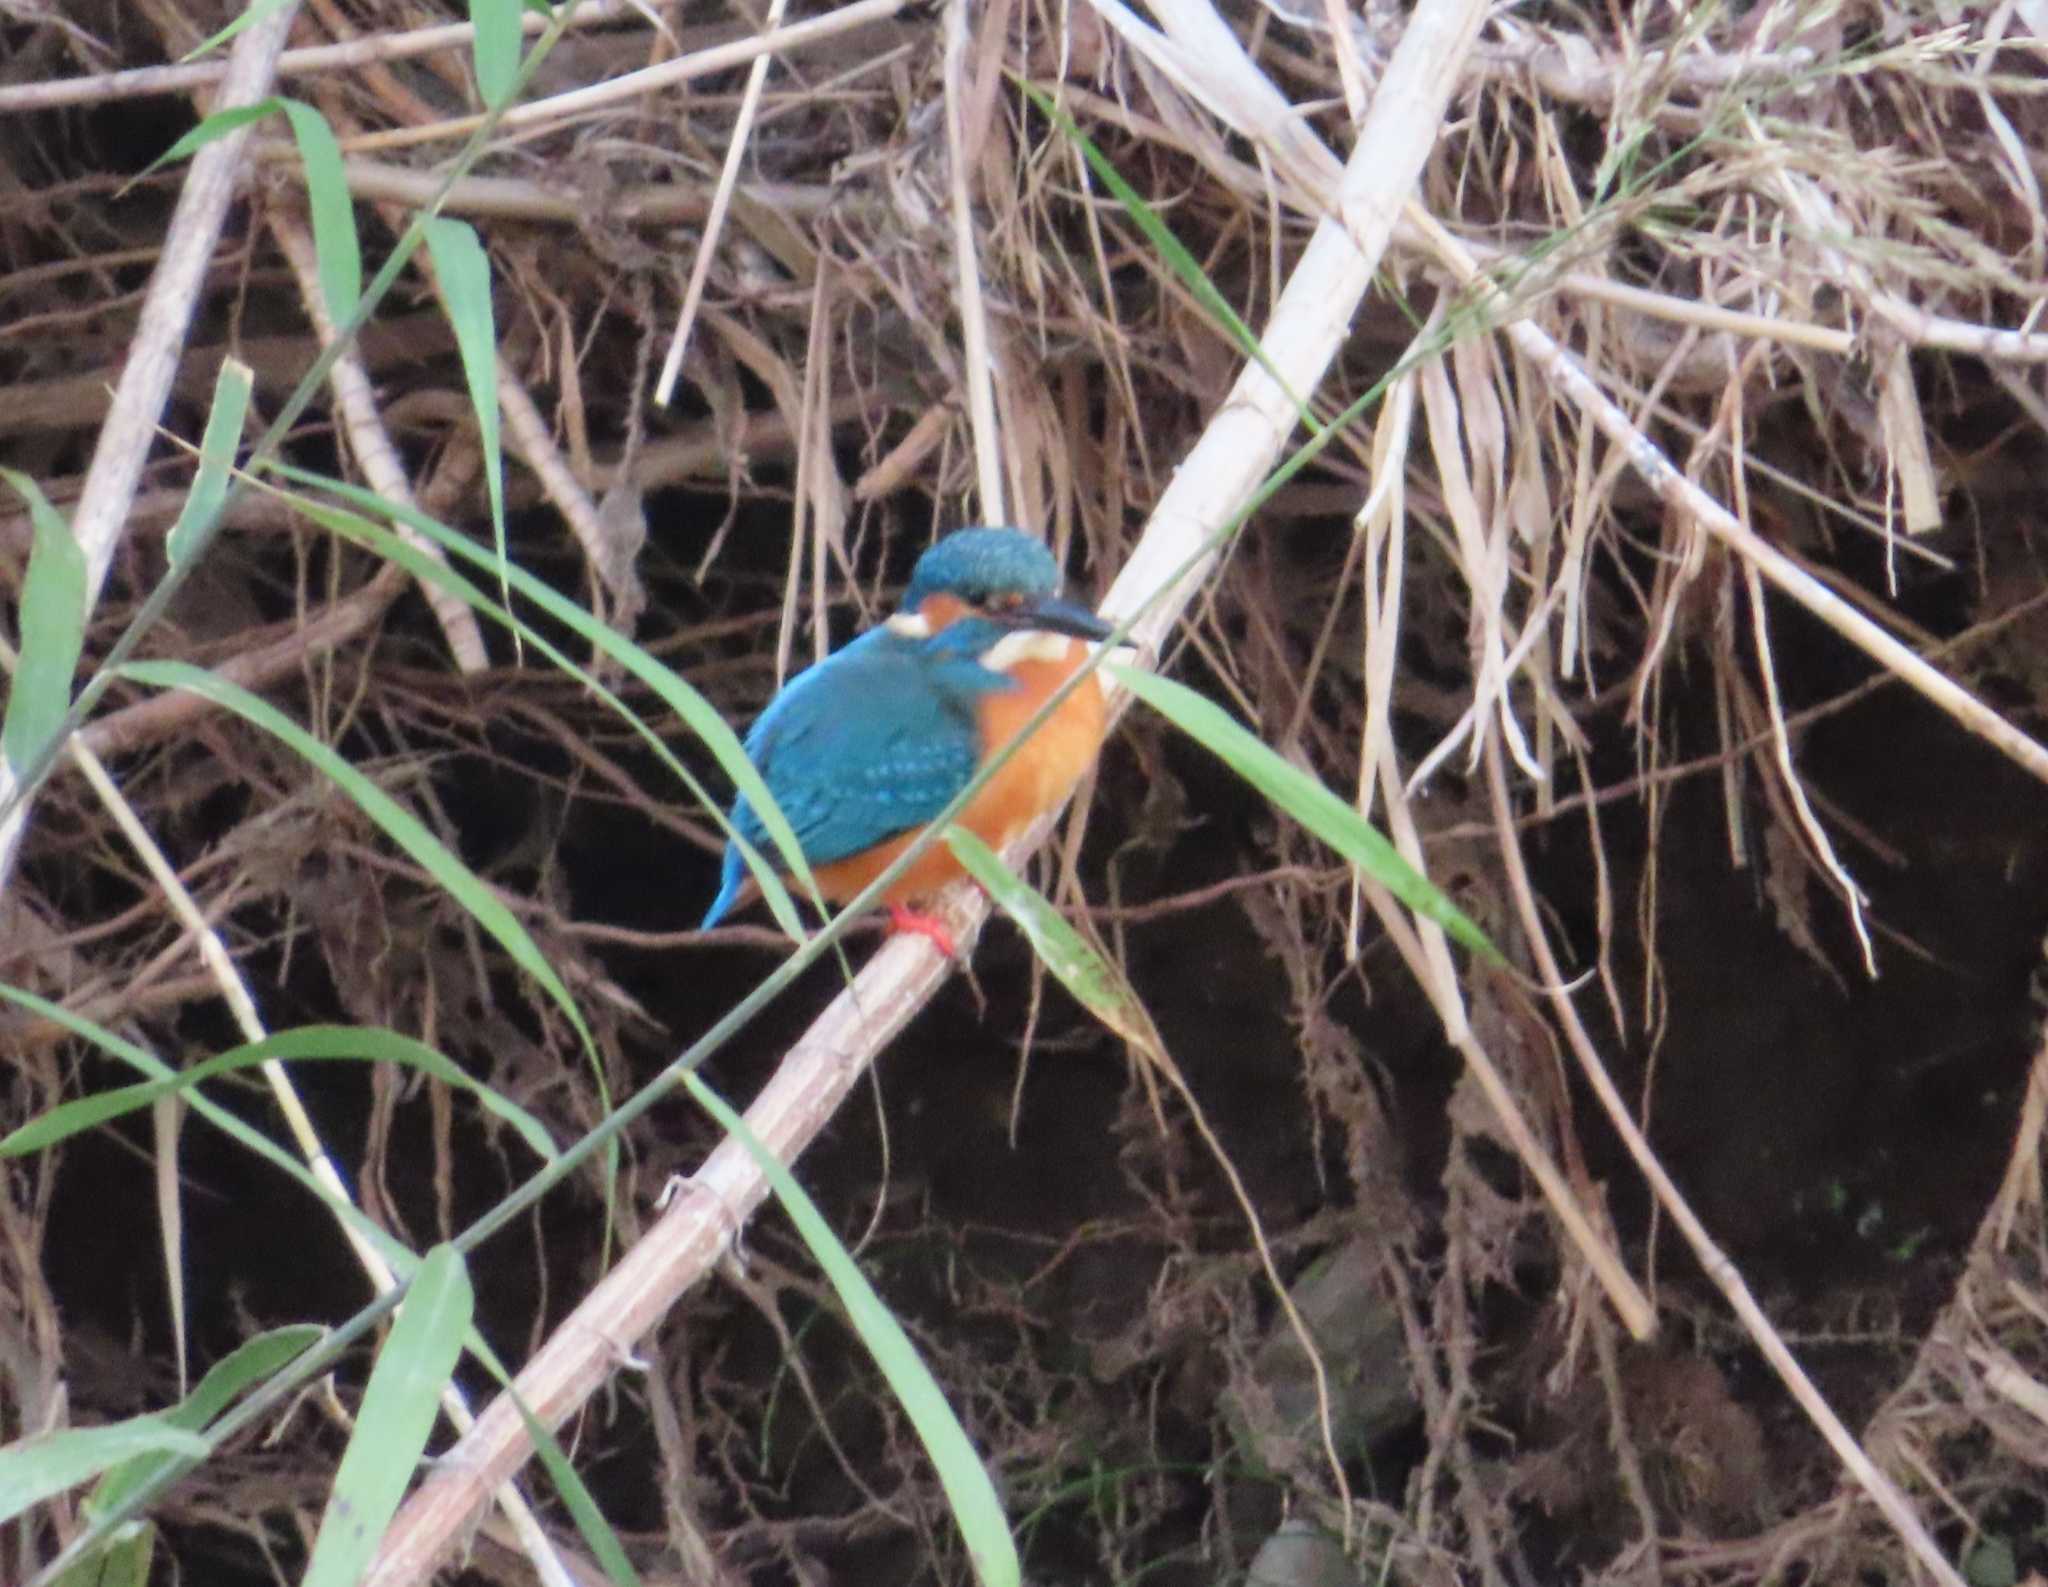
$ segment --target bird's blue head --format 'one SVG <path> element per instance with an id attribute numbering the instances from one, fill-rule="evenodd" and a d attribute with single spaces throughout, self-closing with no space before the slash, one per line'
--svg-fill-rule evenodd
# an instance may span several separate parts
<path id="1" fill-rule="evenodd" d="M 1046 547 L 1017 529 L 999 527 L 977 527 L 958 530 L 933 545 L 918 560 L 899 615 L 890 625 L 905 633 L 936 634 L 961 620 L 976 620 L 1000 630 L 1043 630 L 1091 640 L 1107 639 L 1112 627 L 1084 606 L 1060 597 L 1060 568 Z"/>

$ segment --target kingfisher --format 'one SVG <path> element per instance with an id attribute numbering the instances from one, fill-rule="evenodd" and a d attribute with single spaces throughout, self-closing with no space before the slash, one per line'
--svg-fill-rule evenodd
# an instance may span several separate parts
<path id="1" fill-rule="evenodd" d="M 1086 663 L 1092 645 L 1110 638 L 1112 626 L 1087 607 L 1062 597 L 1060 568 L 1044 545 L 1013 527 L 971 527 L 946 535 L 922 554 L 896 614 L 791 680 L 771 701 L 747 734 L 744 747 L 791 826 L 823 898 L 841 903 L 857 894 L 903 852 L 986 763 L 1015 739 L 1051 693 Z M 959 824 L 999 850 L 1067 797 L 1100 748 L 1107 726 L 1106 704 L 1093 673 L 1079 683 L 957 815 Z M 965 873 L 942 841 L 925 850 L 883 896 L 894 931 L 918 931 L 957 957 L 941 924 L 912 907 Z M 727 844 L 720 889 L 702 923 L 709 930 L 739 901 L 749 875 L 737 844 Z M 742 795 L 730 810 L 733 829 L 772 861 L 775 850 L 759 817 Z"/>

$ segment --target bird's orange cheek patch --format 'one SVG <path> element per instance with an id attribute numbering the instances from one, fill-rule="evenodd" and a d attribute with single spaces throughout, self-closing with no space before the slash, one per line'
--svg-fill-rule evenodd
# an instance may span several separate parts
<path id="1" fill-rule="evenodd" d="M 935 635 L 966 614 L 968 608 L 965 602 L 950 594 L 938 593 L 925 598 L 919 608 L 919 615 L 924 619 L 929 631 Z"/>

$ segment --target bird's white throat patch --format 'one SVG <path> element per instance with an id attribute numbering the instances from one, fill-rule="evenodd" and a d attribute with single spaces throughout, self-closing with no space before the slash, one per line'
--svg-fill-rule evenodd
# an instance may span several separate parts
<path id="1" fill-rule="evenodd" d="M 1013 667 L 1029 661 L 1062 662 L 1068 658 L 1071 640 L 1067 635 L 1045 630 L 1025 629 L 1006 634 L 979 658 L 981 666 L 993 671 L 1006 672 Z"/>

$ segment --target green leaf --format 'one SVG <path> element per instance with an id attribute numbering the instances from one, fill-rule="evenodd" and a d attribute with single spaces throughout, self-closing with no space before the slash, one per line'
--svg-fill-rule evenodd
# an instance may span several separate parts
<path id="1" fill-rule="evenodd" d="M 492 936 L 520 968 L 542 986 L 573 1025 L 586 1047 L 595 1045 L 583 1016 L 564 983 L 520 922 L 480 878 L 453 854 L 413 815 L 335 751 L 266 702 L 220 675 L 173 660 L 127 663 L 120 674 L 157 688 L 186 690 L 230 710 L 279 739 L 345 793 Z"/>
<path id="2" fill-rule="evenodd" d="M 615 1587 L 639 1587 L 640 1580 L 620 1540 L 553 1433 L 536 1418 L 510 1378 L 501 1376 L 502 1383 L 524 1424 L 536 1455 L 551 1478 L 592 1554 Z"/>
<path id="3" fill-rule="evenodd" d="M 784 1166 L 749 1129 L 744 1120 L 694 1073 L 686 1070 L 679 1077 L 692 1096 L 753 1158 L 845 1307 L 849 1323 L 872 1355 L 933 1461 L 982 1587 L 1014 1587 L 1020 1580 L 1020 1565 L 999 1497 L 981 1459 L 904 1330 L 873 1289 L 813 1203 Z"/>
<path id="4" fill-rule="evenodd" d="M 231 470 L 241 440 L 253 385 L 253 373 L 248 365 L 231 357 L 224 359 L 217 377 L 212 406 L 201 444 L 198 469 L 176 523 L 167 535 L 167 557 L 174 568 L 182 564 L 197 551 L 202 526 L 212 523 L 219 512 L 229 488 Z"/>
<path id="5" fill-rule="evenodd" d="M 188 52 L 180 63 L 189 62 L 220 48 L 248 28 L 294 0 L 251 0 L 240 15 Z"/>
<path id="6" fill-rule="evenodd" d="M 467 1350 L 508 1396 L 524 1425 L 536 1454 L 550 1474 L 591 1550 L 616 1587 L 638 1587 L 639 1579 L 613 1529 L 609 1525 L 554 1434 L 536 1418 L 518 1390 L 515 1379 L 487 1342 L 472 1328 L 465 1341 Z"/>
<path id="7" fill-rule="evenodd" d="M 438 1245 L 426 1254 L 374 1366 L 324 1512 L 302 1587 L 352 1587 L 362 1576 L 419 1463 L 437 1418 L 439 1397 L 459 1357 L 473 1309 L 473 1294 L 463 1258 L 449 1245 Z"/>
<path id="8" fill-rule="evenodd" d="M 205 1428 L 249 1388 L 265 1380 L 324 1338 L 328 1330 L 316 1324 L 288 1324 L 251 1337 L 212 1367 L 184 1401 L 166 1415 L 176 1425 L 195 1431 Z"/>
<path id="9" fill-rule="evenodd" d="M 0 475 L 28 505 L 35 534 L 22 592 L 19 619 L 20 656 L 8 695 L 4 724 L 0 726 L 0 753 L 17 775 L 22 777 L 64 721 L 80 656 L 87 613 L 88 564 L 67 523 L 29 477 L 11 469 L 0 469 Z"/>
<path id="10" fill-rule="evenodd" d="M 144 1520 L 120 1525 L 107 1540 L 85 1553 L 55 1578 L 52 1587 L 148 1587 L 157 1535 L 156 1526 Z"/>
<path id="11" fill-rule="evenodd" d="M 160 1415 L 163 1424 L 199 1434 L 248 1389 L 268 1379 L 327 1335 L 324 1327 L 300 1323 L 271 1330 L 247 1340 L 209 1370 L 198 1386 L 178 1405 Z M 86 1503 L 87 1514 L 106 1514 L 117 1508 L 132 1492 L 154 1479 L 167 1464 L 175 1464 L 178 1458 L 160 1451 L 131 1458 L 107 1473 Z"/>
<path id="12" fill-rule="evenodd" d="M 1052 98 L 1034 84 L 1018 79 L 1019 88 L 1062 134 L 1077 147 L 1090 167 L 1132 218 L 1165 265 L 1244 356 L 1258 363 L 1288 399 L 1311 432 L 1322 428 L 1309 407 L 1292 389 L 1254 332 L 1207 277 L 1199 261 L 1109 159 Z"/>
<path id="13" fill-rule="evenodd" d="M 0 1449 L 0 1525 L 34 1505 L 125 1462 L 141 1456 L 160 1455 L 194 1461 L 202 1460 L 211 1452 L 210 1442 L 193 1432 L 170 1425 L 159 1415 L 148 1415 L 101 1426 L 67 1429 L 21 1439 Z"/>
<path id="14" fill-rule="evenodd" d="M 303 1164 L 264 1135 L 199 1091 L 188 1091 L 185 1099 L 195 1112 L 300 1185 L 365 1242 L 377 1250 L 397 1273 L 409 1273 L 417 1264 L 417 1256 L 326 1185 Z M 0 1002 L 10 1003 L 64 1028 L 156 1081 L 174 1081 L 177 1073 L 154 1055 L 97 1024 L 31 992 L 0 981 Z"/>
<path id="15" fill-rule="evenodd" d="M 362 259 L 341 149 L 325 118 L 312 106 L 287 98 L 278 102 L 288 118 L 298 147 L 304 173 L 322 293 L 331 323 L 339 328 L 353 315 L 362 294 Z"/>
<path id="16" fill-rule="evenodd" d="M 273 97 L 251 105 L 214 112 L 178 139 L 146 167 L 142 175 L 147 175 L 161 167 L 189 157 L 201 148 L 278 111 L 283 101 Z"/>
<path id="17" fill-rule="evenodd" d="M 2010 1542 L 2002 1536 L 1987 1535 L 1968 1551 L 1963 1562 L 1963 1576 L 1969 1587 L 2016 1587 L 2020 1577 L 2017 1555 Z"/>
<path id="18" fill-rule="evenodd" d="M 1482 930 L 1401 856 L 1397 849 L 1353 807 L 1311 775 L 1283 759 L 1215 703 L 1180 683 L 1121 664 L 1105 663 L 1105 670 L 1119 683 L 1211 751 L 1280 810 L 1368 874 L 1419 915 L 1437 922 L 1454 938 L 1493 963 L 1503 960 Z"/>
<path id="19" fill-rule="evenodd" d="M 780 857 L 815 898 L 816 890 L 796 836 L 732 728 L 703 696 L 659 660 L 511 562 L 501 566 L 472 542 L 424 514 L 362 489 L 281 464 L 272 466 L 283 477 L 333 494 L 367 511 L 411 527 L 456 558 L 478 568 L 502 573 L 514 589 L 654 691 L 705 745 L 763 821 Z M 366 544 L 419 578 L 452 590 L 481 613 L 520 632 L 525 640 L 599 695 L 641 735 L 674 775 L 730 828 L 723 815 L 657 735 L 614 696 L 514 616 L 500 609 L 452 570 L 371 523 L 302 498 L 294 498 L 307 513 L 337 533 Z M 804 931 L 777 873 L 746 845 L 742 846 L 776 920 L 795 940 L 803 941 Z"/>
<path id="20" fill-rule="evenodd" d="M 473 57 L 478 86 L 485 105 L 496 106 L 508 97 L 516 83 L 520 59 L 521 37 L 521 0 L 470 0 L 469 13 L 474 30 Z"/>
<path id="21" fill-rule="evenodd" d="M 239 1046 L 163 1078 L 98 1092 L 68 1101 L 0 1137 L 0 1158 L 32 1153 L 174 1094 L 181 1094 L 220 1074 L 253 1067 L 267 1061 L 344 1060 L 391 1062 L 413 1068 L 473 1094 L 484 1108 L 510 1125 L 539 1157 L 550 1162 L 559 1154 L 545 1126 L 517 1104 L 475 1079 L 445 1055 L 411 1038 L 389 1030 L 340 1026 L 312 1026 L 274 1034 L 258 1042 Z"/>
<path id="22" fill-rule="evenodd" d="M 450 322 L 454 330 L 479 433 L 479 445 L 483 456 L 500 588 L 507 606 L 506 567 L 509 561 L 505 529 L 499 399 L 496 384 L 496 348 L 488 257 L 474 229 L 462 221 L 430 216 L 423 227 Z M 516 66 L 517 16 L 512 17 Z"/>
<path id="23" fill-rule="evenodd" d="M 1085 1008 L 1119 1037 L 1149 1052 L 1159 1052 L 1158 1035 L 1127 984 L 1052 904 L 1013 871 L 998 852 L 969 830 L 953 824 L 947 828 L 944 838 L 962 865 L 1024 932 L 1037 957 Z"/>

